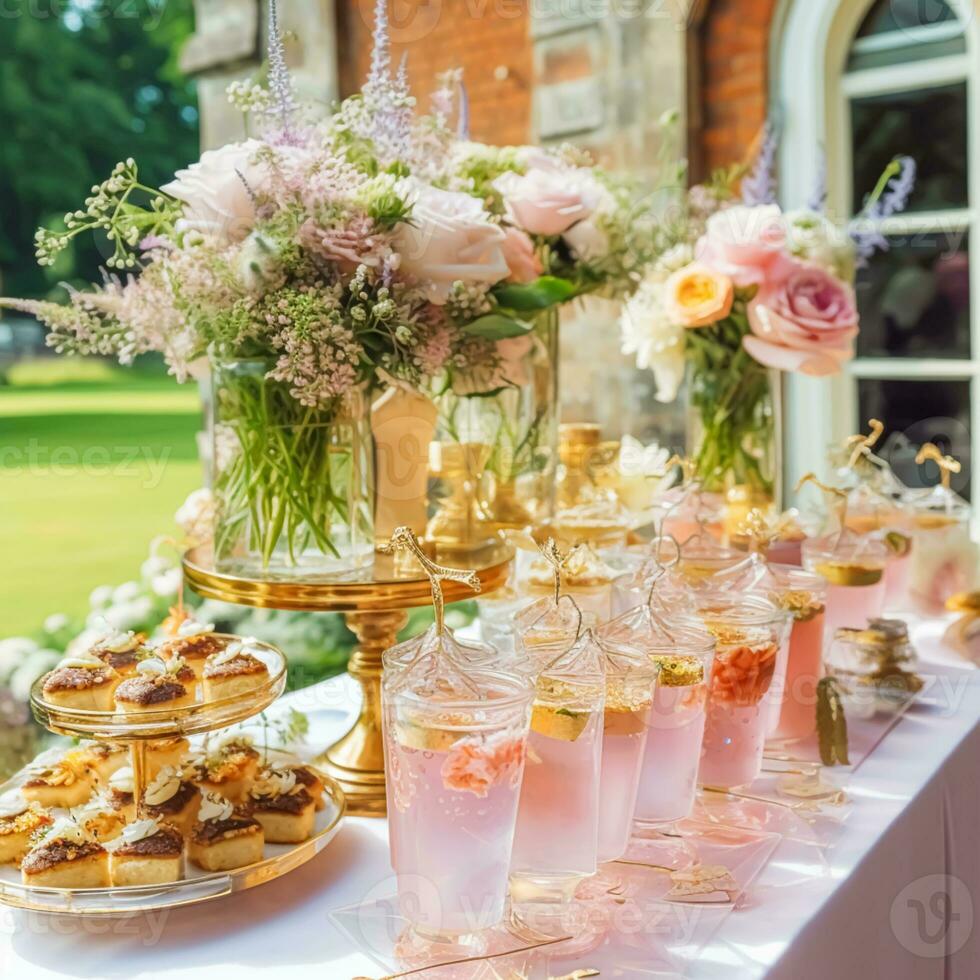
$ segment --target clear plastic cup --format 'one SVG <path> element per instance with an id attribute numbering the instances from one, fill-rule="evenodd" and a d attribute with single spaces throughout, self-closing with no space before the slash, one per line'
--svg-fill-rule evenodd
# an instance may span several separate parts
<path id="1" fill-rule="evenodd" d="M 528 737 L 533 691 L 527 681 L 509 674 L 459 663 L 448 650 L 439 647 L 404 668 L 385 671 L 382 686 L 382 710 L 391 859 L 397 877 L 400 911 L 411 927 L 400 940 L 403 949 L 465 955 L 485 947 L 485 932 L 504 919 L 511 855 Z"/>
<path id="2" fill-rule="evenodd" d="M 701 784 L 712 787 L 729 788 L 749 785 L 759 775 L 770 718 L 770 705 L 766 698 L 775 672 L 782 638 L 786 630 L 787 614 L 761 597 L 728 595 L 720 593 L 700 597 L 698 610 L 706 627 L 716 638 L 716 649 L 712 672 L 699 778 Z"/>
<path id="3" fill-rule="evenodd" d="M 869 620 L 882 616 L 885 599 L 885 570 L 889 556 L 888 549 L 881 540 L 869 535 L 860 536 L 847 530 L 822 537 L 809 539 L 803 545 L 803 555 L 806 568 L 824 578 L 828 584 L 825 620 L 825 637 L 831 636 L 841 627 L 863 628 Z"/>

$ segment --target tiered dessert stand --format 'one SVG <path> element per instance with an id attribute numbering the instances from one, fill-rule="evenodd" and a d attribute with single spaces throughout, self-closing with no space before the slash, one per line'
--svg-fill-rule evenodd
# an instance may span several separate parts
<path id="1" fill-rule="evenodd" d="M 203 872 L 188 863 L 186 878 L 170 884 L 82 889 L 48 888 L 23 884 L 15 867 L 0 867 L 0 903 L 35 911 L 101 915 L 116 915 L 178 907 L 225 896 L 273 880 L 310 860 L 326 846 L 338 831 L 345 809 L 344 795 L 333 779 L 323 776 L 325 809 L 318 812 L 314 831 L 309 839 L 297 845 L 267 845 L 263 861 L 227 872 Z M 42 678 L 35 683 L 31 695 L 32 711 L 39 722 L 54 733 L 86 739 L 124 744 L 129 747 L 138 817 L 147 781 L 147 745 L 148 741 L 197 735 L 224 729 L 260 714 L 282 694 L 286 683 L 287 667 L 284 655 L 272 645 L 255 642 L 249 649 L 267 665 L 268 676 L 264 683 L 246 695 L 131 714 L 66 708 L 45 701 Z M 0 794 L 16 789 L 25 779 L 26 769 L 0 787 Z M 237 637 L 217 635 L 231 642 Z"/>
<path id="2" fill-rule="evenodd" d="M 407 609 L 431 605 L 430 581 L 414 559 L 377 553 L 370 579 L 347 581 L 304 579 L 255 580 L 216 571 L 208 552 L 190 551 L 183 559 L 184 582 L 201 596 L 240 605 L 283 610 L 342 612 L 359 642 L 347 669 L 363 690 L 361 711 L 352 729 L 315 759 L 316 765 L 341 784 L 351 815 L 382 816 L 386 815 L 384 761 L 381 732 L 380 689 L 383 651 L 395 643 L 398 633 L 407 622 Z M 457 551 L 451 554 L 453 566 L 476 572 L 485 593 L 504 585 L 514 551 L 501 540 L 462 556 Z M 465 585 L 447 579 L 443 586 L 447 603 L 472 597 L 472 591 Z M 436 550 L 431 556 L 437 562 L 444 557 Z"/>

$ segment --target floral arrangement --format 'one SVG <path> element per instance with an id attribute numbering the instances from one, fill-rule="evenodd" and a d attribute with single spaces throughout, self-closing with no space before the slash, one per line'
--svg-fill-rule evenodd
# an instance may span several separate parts
<path id="1" fill-rule="evenodd" d="M 656 260 L 625 309 L 621 322 L 624 352 L 636 355 L 638 366 L 654 370 L 659 401 L 673 401 L 687 373 L 690 399 L 700 425 L 700 441 L 694 456 L 697 475 L 706 489 L 717 492 L 739 484 L 772 498 L 775 473 L 770 451 L 776 419 L 770 400 L 769 369 L 819 376 L 835 375 L 852 356 L 860 324 L 854 290 L 855 269 L 888 243 L 879 232 L 880 220 L 903 210 L 915 183 L 915 164 L 911 158 L 896 159 L 886 170 L 859 217 L 847 227 L 834 223 L 824 211 L 825 191 L 819 189 L 809 207 L 785 214 L 777 203 L 773 166 L 777 150 L 773 130 L 769 128 L 757 163 L 735 191 L 743 172 L 736 168 L 717 174 L 710 185 L 692 187 L 682 204 L 682 220 L 675 224 L 675 240 Z"/>
<path id="2" fill-rule="evenodd" d="M 551 153 L 531 147 L 494 147 L 470 141 L 459 71 L 443 75 L 428 115 L 417 115 L 403 64 L 392 69 L 385 1 L 378 0 L 371 70 L 363 89 L 325 120 L 298 101 L 287 69 L 275 0 L 271 0 L 267 82 L 236 82 L 228 98 L 244 112 L 252 137 L 209 152 L 158 190 L 142 183 L 135 160 L 123 161 L 64 222 L 64 228 L 37 232 L 37 260 L 48 265 L 79 233 L 104 234 L 113 249 L 104 283 L 89 291 L 71 291 L 68 304 L 2 299 L 0 304 L 30 312 L 51 327 L 47 342 L 60 352 L 117 356 L 124 364 L 148 350 L 161 352 L 178 380 L 202 374 L 210 364 L 248 359 L 265 363 L 258 375 L 237 382 L 228 406 L 232 424 L 235 459 L 219 492 L 219 518 L 250 524 L 249 541 L 268 566 L 286 532 L 300 530 L 298 547 L 337 552 L 331 526 L 348 521 L 347 469 L 334 467 L 338 447 L 325 434 L 328 420 L 351 414 L 350 399 L 394 386 L 485 393 L 521 383 L 520 364 L 539 312 L 588 292 L 626 293 L 643 261 L 642 234 L 629 190 L 569 147 Z"/>

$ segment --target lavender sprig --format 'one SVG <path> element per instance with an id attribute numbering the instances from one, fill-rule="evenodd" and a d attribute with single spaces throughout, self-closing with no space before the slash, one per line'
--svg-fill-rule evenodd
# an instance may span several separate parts
<path id="1" fill-rule="evenodd" d="M 288 131 L 293 116 L 297 109 L 293 84 L 286 62 L 284 45 L 279 25 L 278 12 L 278 0 L 269 0 L 268 57 L 268 84 L 272 97 L 272 106 L 270 112 L 278 116 L 283 131 Z"/>
<path id="2" fill-rule="evenodd" d="M 376 0 L 374 16 L 373 40 L 369 73 L 362 90 L 366 97 L 379 97 L 391 87 L 391 67 L 390 34 L 386 0 Z"/>
<path id="3" fill-rule="evenodd" d="M 777 200 L 777 190 L 775 178 L 775 164 L 778 145 L 778 137 L 775 125 L 770 121 L 766 121 L 762 145 L 753 167 L 749 174 L 743 179 L 741 188 L 743 203 L 751 207 L 774 204 Z"/>
<path id="4" fill-rule="evenodd" d="M 890 246 L 887 238 L 879 226 L 881 222 L 905 210 L 916 186 L 917 168 L 916 161 L 910 156 L 895 158 L 886 168 L 873 191 L 866 200 L 861 212 L 849 225 L 848 232 L 856 247 L 859 267 L 865 267 L 877 251 L 888 251 Z"/>

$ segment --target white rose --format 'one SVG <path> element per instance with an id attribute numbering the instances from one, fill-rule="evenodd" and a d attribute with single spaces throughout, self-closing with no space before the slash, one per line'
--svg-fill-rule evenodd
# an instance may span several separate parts
<path id="1" fill-rule="evenodd" d="M 479 200 L 467 194 L 440 190 L 409 176 L 398 182 L 398 194 L 412 203 L 411 224 L 401 223 L 395 228 L 393 246 L 400 258 L 400 269 L 419 280 L 428 293 L 430 301 L 437 305 L 444 305 L 454 282 L 495 284 L 510 275 L 503 251 L 504 233 L 489 217 Z"/>
<path id="2" fill-rule="evenodd" d="M 662 284 L 654 280 L 647 280 L 625 305 L 620 322 L 623 354 L 636 354 L 637 368 L 653 370 L 657 389 L 656 399 L 664 404 L 674 400 L 683 381 L 686 369 L 685 346 L 685 329 L 671 320 L 666 311 Z"/>
<path id="3" fill-rule="evenodd" d="M 179 231 L 195 231 L 231 242 L 241 241 L 250 233 L 255 221 L 255 210 L 250 187 L 253 192 L 258 189 L 262 176 L 262 169 L 251 161 L 262 145 L 258 140 L 249 139 L 242 143 L 233 143 L 203 153 L 199 162 L 177 172 L 174 179 L 160 189 L 184 203 L 183 215 L 177 226 Z"/>

